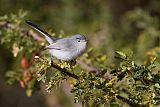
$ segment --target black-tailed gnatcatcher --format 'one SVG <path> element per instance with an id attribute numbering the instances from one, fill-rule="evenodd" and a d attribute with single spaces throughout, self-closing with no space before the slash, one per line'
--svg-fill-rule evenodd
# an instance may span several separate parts
<path id="1" fill-rule="evenodd" d="M 45 31 L 36 25 L 32 23 L 33 22 L 27 20 L 26 23 L 30 25 L 36 30 L 38 31 L 45 36 L 45 37 L 49 43 L 50 45 L 45 48 L 48 49 L 49 49 L 50 53 L 53 57 L 57 57 L 56 58 L 61 60 L 68 61 L 76 59 L 78 57 L 86 50 L 87 46 L 87 41 L 86 37 L 80 34 L 77 34 L 70 37 L 59 39 L 53 37 Z"/>

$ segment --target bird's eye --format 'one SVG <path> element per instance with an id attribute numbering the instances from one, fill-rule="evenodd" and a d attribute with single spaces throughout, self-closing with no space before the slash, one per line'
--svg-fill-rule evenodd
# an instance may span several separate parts
<path id="1" fill-rule="evenodd" d="M 77 41 L 80 42 L 80 40 Z"/>
<path id="2" fill-rule="evenodd" d="M 82 42 L 80 41 L 81 39 L 77 37 L 76 40 L 77 38 L 77 42 Z"/>

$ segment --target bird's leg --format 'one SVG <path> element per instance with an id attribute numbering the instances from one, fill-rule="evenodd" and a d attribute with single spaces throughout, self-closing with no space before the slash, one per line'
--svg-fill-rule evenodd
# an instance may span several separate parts
<path id="1" fill-rule="evenodd" d="M 52 64 L 54 59 L 55 59 L 51 54 L 51 62 Z"/>
<path id="2" fill-rule="evenodd" d="M 66 61 L 68 68 L 73 69 L 73 68 L 75 65 L 76 64 L 76 60 L 74 59 L 75 60 L 67 61 L 67 63 Z"/>
<path id="3" fill-rule="evenodd" d="M 77 65 L 76 64 L 76 59 L 74 59 L 70 61 L 70 65 L 73 66 Z"/>
<path id="4" fill-rule="evenodd" d="M 66 67 L 67 63 L 65 62 L 67 61 L 59 60 L 59 63 L 61 67 Z"/>
<path id="5" fill-rule="evenodd" d="M 64 62 L 65 61 L 59 60 L 59 61 L 62 65 Z"/>

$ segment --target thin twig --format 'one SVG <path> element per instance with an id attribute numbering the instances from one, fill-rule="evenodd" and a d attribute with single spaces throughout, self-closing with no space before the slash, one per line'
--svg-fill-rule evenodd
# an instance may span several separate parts
<path id="1" fill-rule="evenodd" d="M 132 107 L 145 107 L 142 105 L 138 105 L 140 104 L 135 103 L 132 101 L 128 100 L 128 99 L 123 97 L 119 95 L 117 95 L 116 98 L 124 102 L 125 102 Z"/>
<path id="2" fill-rule="evenodd" d="M 98 73 L 101 71 L 97 68 L 92 66 L 87 65 L 86 63 L 81 60 L 77 60 L 75 61 L 85 69 L 88 71 L 92 72 L 97 74 Z"/>
<path id="3" fill-rule="evenodd" d="M 53 62 L 52 60 L 51 62 L 51 66 L 56 69 L 60 71 L 62 74 L 65 74 L 69 76 L 70 77 L 77 79 L 79 79 L 79 76 L 76 75 L 72 73 L 66 69 L 65 68 L 61 68 L 61 67 L 54 63 Z"/>
<path id="4" fill-rule="evenodd" d="M 52 60 L 51 62 L 51 66 L 56 69 L 58 70 L 63 74 L 69 75 L 68 76 L 78 80 L 79 78 L 80 77 L 72 73 L 66 69 L 65 68 L 61 68 L 61 67 L 54 63 L 53 62 Z M 140 107 L 142 106 L 138 104 L 131 101 L 126 98 L 123 97 L 119 95 L 117 95 L 116 98 L 120 100 L 125 102 L 132 107 Z M 107 90 L 103 89 L 101 89 L 105 92 L 107 92 Z M 95 88 L 99 89 L 101 88 L 97 87 Z"/>

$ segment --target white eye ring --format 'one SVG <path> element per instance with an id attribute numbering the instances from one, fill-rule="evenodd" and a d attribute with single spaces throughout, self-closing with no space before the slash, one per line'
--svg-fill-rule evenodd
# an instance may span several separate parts
<path id="1" fill-rule="evenodd" d="M 80 42 L 80 40 L 76 41 L 79 42 Z"/>

